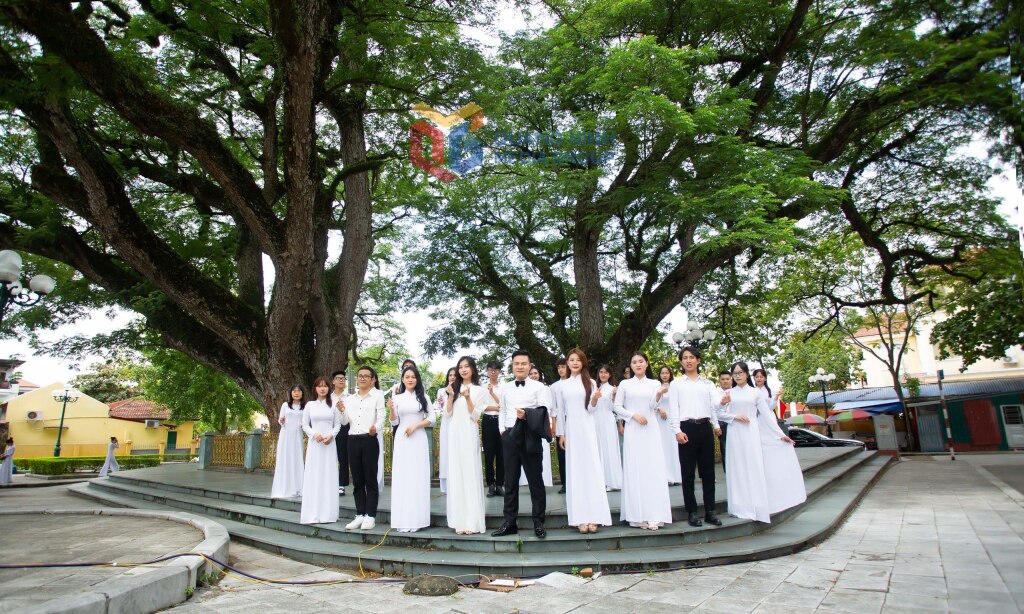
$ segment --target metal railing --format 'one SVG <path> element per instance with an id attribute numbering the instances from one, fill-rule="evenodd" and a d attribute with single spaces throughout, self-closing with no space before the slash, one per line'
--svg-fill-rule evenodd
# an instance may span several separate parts
<path id="1" fill-rule="evenodd" d="M 235 467 L 242 468 L 244 465 L 244 451 L 245 437 L 236 435 L 213 436 L 212 454 L 211 465 L 226 467 Z"/>

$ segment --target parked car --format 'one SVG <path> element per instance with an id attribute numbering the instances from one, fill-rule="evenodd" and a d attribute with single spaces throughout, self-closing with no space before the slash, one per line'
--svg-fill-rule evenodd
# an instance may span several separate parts
<path id="1" fill-rule="evenodd" d="M 864 443 L 860 441 L 851 439 L 840 439 L 830 438 L 810 430 L 798 427 L 790 427 L 788 436 L 795 441 L 796 447 L 851 447 L 855 446 L 864 447 Z"/>

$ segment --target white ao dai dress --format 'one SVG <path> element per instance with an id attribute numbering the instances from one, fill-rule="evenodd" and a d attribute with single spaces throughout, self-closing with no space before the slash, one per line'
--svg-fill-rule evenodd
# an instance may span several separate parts
<path id="1" fill-rule="evenodd" d="M 448 441 L 448 488 L 446 504 L 447 522 L 449 527 L 458 531 L 481 533 L 485 530 L 484 492 L 478 421 L 489 396 L 483 386 L 469 385 L 469 395 L 473 404 L 473 411 L 469 409 L 466 399 L 460 393 L 453 403 L 451 415 L 446 416 L 446 424 L 450 431 Z"/>
<path id="2" fill-rule="evenodd" d="M 119 465 L 115 457 L 114 450 L 118 448 L 118 444 L 114 442 L 110 442 L 108 445 L 108 450 L 105 461 L 98 474 L 99 477 L 106 477 L 111 472 L 115 472 L 119 471 Z"/>
<path id="3" fill-rule="evenodd" d="M 587 398 L 581 376 L 577 375 L 564 380 L 556 392 L 561 398 L 559 406 L 564 417 L 567 485 L 566 502 L 569 525 L 594 524 L 608 526 L 612 524 L 597 438 L 597 430 L 591 404 Z M 596 382 L 591 382 L 591 390 L 597 390 Z"/>
<path id="4" fill-rule="evenodd" d="M 763 456 L 764 472 L 768 498 L 768 505 L 771 513 L 777 513 L 806 501 L 806 490 L 801 468 L 793 445 L 781 440 L 785 436 L 779 426 L 771 407 L 766 411 L 762 412 L 759 418 L 760 443 Z M 730 426 L 729 437 L 733 433 Z"/>
<path id="5" fill-rule="evenodd" d="M 446 389 L 442 388 L 438 390 L 435 405 L 436 414 L 439 414 L 439 448 L 438 452 L 439 464 L 439 478 L 440 490 L 443 494 L 447 492 L 448 466 L 448 422 L 444 411 L 447 398 L 447 393 Z"/>
<path id="6" fill-rule="evenodd" d="M 12 484 L 13 479 L 14 457 L 16 450 L 16 444 L 8 444 L 4 450 L 4 457 L 0 465 L 0 485 Z"/>
<path id="7" fill-rule="evenodd" d="M 657 421 L 660 431 L 663 455 L 667 478 L 667 483 L 671 485 L 680 484 L 682 479 L 678 444 L 669 421 L 669 396 L 666 392 L 658 404 Z M 661 410 L 665 411 L 667 418 L 661 418 Z"/>
<path id="8" fill-rule="evenodd" d="M 656 396 L 661 384 L 652 379 L 635 377 L 619 383 L 614 404 L 616 414 L 625 421 L 623 440 L 623 483 L 621 497 L 621 520 L 635 527 L 644 524 L 661 526 L 673 522 L 668 482 L 664 462 L 662 437 L 656 414 Z M 647 425 L 642 425 L 632 418 L 635 414 L 646 417 Z"/>
<path id="9" fill-rule="evenodd" d="M 770 510 L 761 441 L 759 413 L 770 414 L 766 400 L 753 386 L 734 386 L 730 392 L 729 413 L 734 417 L 729 425 L 726 449 L 726 465 L 729 469 L 726 473 L 729 513 L 737 517 L 764 522 L 770 522 Z M 736 419 L 740 416 L 745 416 L 750 420 L 746 423 Z"/>
<path id="10" fill-rule="evenodd" d="M 407 391 L 393 396 L 394 406 L 398 420 L 392 420 L 390 424 L 398 426 L 394 438 L 392 466 L 391 505 L 391 527 L 399 532 L 415 531 L 430 525 L 430 480 L 431 466 L 426 429 L 418 428 L 410 435 L 405 434 L 407 429 L 426 419 L 433 425 L 435 419 L 432 408 L 427 404 L 425 413 L 414 393 Z"/>
<path id="11" fill-rule="evenodd" d="M 610 383 L 605 383 L 600 386 L 601 396 L 593 412 L 606 485 L 608 489 L 618 490 L 622 489 L 622 464 L 619 446 L 619 438 L 613 406 L 612 395 L 614 388 Z"/>
<path id="12" fill-rule="evenodd" d="M 302 490 L 302 502 L 300 514 L 300 523 L 306 524 L 332 523 L 337 521 L 339 513 L 338 468 L 335 438 L 342 427 L 341 414 L 337 408 L 324 401 L 314 400 L 305 405 L 302 429 L 309 439 L 306 452 L 306 459 Z M 325 444 L 314 439 L 316 434 L 332 436 L 331 440 Z"/>
<path id="13" fill-rule="evenodd" d="M 280 414 L 284 419 L 284 423 L 281 427 L 278 437 L 276 452 L 275 469 L 271 492 L 271 498 L 290 498 L 302 496 L 303 472 L 304 467 L 303 458 L 303 431 L 302 427 L 303 415 L 303 409 L 297 404 L 292 405 L 285 403 L 281 405 Z"/>

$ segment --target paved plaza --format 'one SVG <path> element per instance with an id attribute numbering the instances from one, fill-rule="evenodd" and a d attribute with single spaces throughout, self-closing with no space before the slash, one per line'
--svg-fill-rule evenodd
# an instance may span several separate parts
<path id="1" fill-rule="evenodd" d="M 834 535 L 819 546 L 792 555 L 760 562 L 649 574 L 604 575 L 591 581 L 565 575 L 554 579 L 555 586 L 536 585 L 505 594 L 467 588 L 450 597 L 412 597 L 402 594 L 402 583 L 287 587 L 256 583 L 228 575 L 218 586 L 201 589 L 188 601 L 167 611 L 177 614 L 260 611 L 319 612 L 463 612 L 721 612 L 725 613 L 762 612 L 964 612 L 991 614 L 1022 611 L 1024 599 L 1024 497 L 1010 485 L 1024 468 L 1024 454 L 964 455 L 952 463 L 945 457 L 914 456 L 893 466 Z M 241 570 L 266 578 L 297 580 L 354 578 L 352 574 L 298 562 L 233 543 L 231 561 Z M 10 504 L 11 498 L 42 497 L 50 505 L 67 497 L 57 488 L 0 491 L 0 507 Z M 69 506 L 82 507 L 82 501 L 68 497 Z"/>
<path id="2" fill-rule="evenodd" d="M 140 562 L 154 559 L 173 553 L 190 551 L 205 538 L 201 531 L 184 524 L 158 519 L 121 516 L 74 515 L 34 514 L 0 514 L 3 560 L 5 564 L 109 562 Z M 97 567 L 36 568 L 0 570 L 0 611 L 18 612 L 56 598 L 73 595 L 120 575 L 139 575 L 150 571 L 148 567 L 101 566 Z M 4 491 L 0 497 L 0 509 L 16 507 L 12 503 L 23 497 L 9 495 L 17 491 Z M 45 497 L 49 506 L 60 500 L 60 496 L 47 493 Z M 72 500 L 69 508 L 83 507 L 79 500 Z M 39 501 L 30 502 L 43 507 Z M 21 504 L 31 503 L 22 499 Z"/>

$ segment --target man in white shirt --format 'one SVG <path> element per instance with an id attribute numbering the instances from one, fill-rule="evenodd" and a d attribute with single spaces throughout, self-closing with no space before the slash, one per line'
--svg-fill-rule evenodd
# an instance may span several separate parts
<path id="1" fill-rule="evenodd" d="M 374 528 L 379 498 L 377 477 L 380 449 L 377 434 L 383 427 L 386 414 L 385 397 L 380 389 L 377 374 L 371 367 L 363 366 L 357 371 L 357 391 L 343 400 L 341 410 L 341 423 L 350 425 L 348 440 L 349 457 L 357 516 L 345 527 L 351 530 L 357 528 L 365 530 Z"/>
<path id="2" fill-rule="evenodd" d="M 486 366 L 486 371 L 488 378 L 486 403 L 481 419 L 481 433 L 484 461 L 485 483 L 487 487 L 487 497 L 500 496 L 504 495 L 503 487 L 504 473 L 502 446 L 498 423 L 499 413 L 499 390 L 501 386 L 501 380 L 502 362 L 497 360 L 492 360 Z"/>
<path id="3" fill-rule="evenodd" d="M 722 524 L 715 514 L 714 436 L 720 432 L 715 405 L 718 401 L 714 385 L 709 381 L 699 376 L 700 353 L 698 349 L 688 346 L 679 351 L 679 359 L 683 369 L 683 377 L 673 380 L 667 391 L 669 395 L 669 422 L 678 443 L 684 501 L 688 515 L 688 523 L 692 526 L 701 526 L 702 522 L 697 513 L 694 470 L 699 473 L 702 483 L 703 502 L 705 511 L 704 521 L 717 526 Z"/>
<path id="4" fill-rule="evenodd" d="M 504 457 L 504 518 L 501 527 L 491 535 L 498 537 L 518 533 L 517 520 L 519 509 L 519 481 L 521 473 L 525 472 L 530 491 L 534 532 L 539 539 L 547 536 L 544 526 L 546 507 L 546 495 L 543 482 L 542 471 L 543 460 L 542 445 L 548 445 L 551 436 L 546 409 L 551 406 L 550 390 L 541 383 L 528 377 L 531 361 L 530 353 L 518 349 L 512 356 L 513 381 L 501 385 L 499 396 L 499 430 L 501 434 Z"/>

